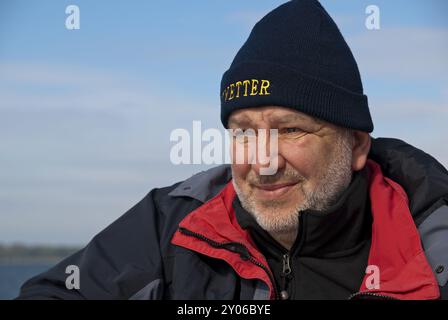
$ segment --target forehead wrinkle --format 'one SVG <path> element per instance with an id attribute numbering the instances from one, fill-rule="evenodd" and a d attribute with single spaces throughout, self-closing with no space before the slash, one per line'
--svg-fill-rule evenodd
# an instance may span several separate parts
<path id="1" fill-rule="evenodd" d="M 307 120 L 306 118 L 298 114 L 287 114 L 285 115 L 274 115 L 271 117 L 271 121 L 276 123 L 280 123 L 291 122 L 298 120 Z"/>
<path id="2" fill-rule="evenodd" d="M 279 124 L 288 123 L 297 121 L 301 120 L 301 123 L 306 122 L 310 122 L 314 124 L 320 123 L 318 120 L 313 117 L 308 116 L 300 113 L 287 113 L 289 114 L 277 115 L 273 115 L 270 119 L 272 123 Z"/>
<path id="3" fill-rule="evenodd" d="M 285 110 L 277 110 L 267 106 L 266 107 L 262 107 L 258 110 L 246 110 L 230 119 L 229 120 L 229 124 L 242 125 L 240 124 L 251 125 L 261 124 L 257 122 L 269 124 L 278 124 L 292 122 L 299 120 L 303 122 L 310 122 L 315 124 L 319 124 L 322 122 L 318 119 L 299 112 L 285 112 Z M 283 107 L 276 107 L 279 108 L 286 109 Z"/>

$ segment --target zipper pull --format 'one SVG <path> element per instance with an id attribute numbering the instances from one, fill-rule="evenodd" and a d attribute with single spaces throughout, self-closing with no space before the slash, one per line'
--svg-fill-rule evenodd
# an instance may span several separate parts
<path id="1" fill-rule="evenodd" d="M 288 276 L 291 272 L 290 261 L 290 257 L 288 253 L 283 255 L 283 264 L 282 275 L 284 276 Z"/>
<path id="2" fill-rule="evenodd" d="M 282 289 L 280 293 L 280 297 L 282 300 L 286 300 L 289 298 L 289 294 L 285 287 L 286 283 L 286 277 L 291 274 L 290 259 L 289 253 L 283 255 L 283 259 L 282 278 Z"/>

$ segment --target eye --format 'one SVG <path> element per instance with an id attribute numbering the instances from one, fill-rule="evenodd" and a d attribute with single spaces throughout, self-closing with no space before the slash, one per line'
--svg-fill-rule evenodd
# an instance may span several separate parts
<path id="1" fill-rule="evenodd" d="M 301 128 L 297 127 L 288 127 L 280 129 L 279 130 L 279 134 L 281 138 L 282 136 L 286 139 L 297 139 L 302 137 L 309 133 L 309 132 Z"/>
<path id="2" fill-rule="evenodd" d="M 232 130 L 232 133 L 233 137 L 243 137 L 250 136 L 254 135 L 254 130 L 252 129 L 245 129 L 240 128 Z"/>
<path id="3" fill-rule="evenodd" d="M 237 137 L 241 137 L 239 136 L 243 135 L 243 130 L 241 129 L 234 129 L 236 130 L 232 130 L 232 136 L 236 138 Z"/>
<path id="4" fill-rule="evenodd" d="M 287 134 L 296 133 L 302 133 L 303 131 L 303 130 L 299 128 L 292 127 L 290 128 L 286 128 L 282 129 L 283 132 Z"/>
<path id="5" fill-rule="evenodd" d="M 245 144 L 252 141 L 253 142 L 257 135 L 254 129 L 245 129 L 237 128 L 239 129 L 232 130 L 232 134 L 231 134 L 234 140 L 235 139 L 237 143 L 241 143 Z"/>

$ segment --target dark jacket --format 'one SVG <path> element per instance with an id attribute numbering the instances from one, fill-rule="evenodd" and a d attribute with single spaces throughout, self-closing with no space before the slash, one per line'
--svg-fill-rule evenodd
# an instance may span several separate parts
<path id="1" fill-rule="evenodd" d="M 265 257 L 257 248 L 248 231 L 242 228 L 237 221 L 233 204 L 235 197 L 229 167 L 224 165 L 197 174 L 184 181 L 165 188 L 154 189 L 137 204 L 94 238 L 86 247 L 58 264 L 50 270 L 27 281 L 22 287 L 19 299 L 271 299 L 280 297 L 275 279 Z M 380 138 L 373 140 L 368 165 L 369 191 L 372 213 L 371 245 L 368 255 L 368 264 L 378 266 L 381 272 L 381 289 L 367 289 L 365 280 L 351 298 L 388 297 L 403 299 L 433 299 L 448 298 L 448 171 L 432 157 L 400 140 Z M 67 276 L 66 267 L 70 265 L 77 265 L 80 271 L 80 289 L 67 289 L 65 283 Z"/>

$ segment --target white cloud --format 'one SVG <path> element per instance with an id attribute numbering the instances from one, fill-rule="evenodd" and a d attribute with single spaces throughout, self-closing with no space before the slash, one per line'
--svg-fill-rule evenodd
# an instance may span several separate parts
<path id="1" fill-rule="evenodd" d="M 384 26 L 379 30 L 366 30 L 358 35 L 346 38 L 357 60 L 362 74 L 367 76 L 392 77 L 396 79 L 408 80 L 410 79 L 423 80 L 428 79 L 432 80 L 443 79 L 446 81 L 448 72 L 448 61 L 446 57 L 448 50 L 448 29 L 436 28 L 424 28 L 410 27 L 406 28 L 400 27 L 389 28 Z"/>
<path id="2" fill-rule="evenodd" d="M 406 98 L 396 99 L 390 99 L 386 100 L 382 99 L 375 99 L 374 97 L 370 99 L 370 109 L 375 115 L 384 119 L 391 119 L 398 117 L 405 120 L 407 119 L 411 120 L 420 119 L 425 117 L 429 117 L 434 119 L 438 119 L 438 117 L 448 117 L 448 99 L 419 100 Z"/>
<path id="3" fill-rule="evenodd" d="M 446 124 L 448 117 L 448 96 L 430 100 L 402 98 L 388 99 L 372 97 L 369 102 L 371 112 L 375 126 L 374 136 L 392 137 L 401 139 L 417 147 L 430 154 L 448 168 L 448 149 L 444 147 L 448 140 L 448 130 Z"/>

